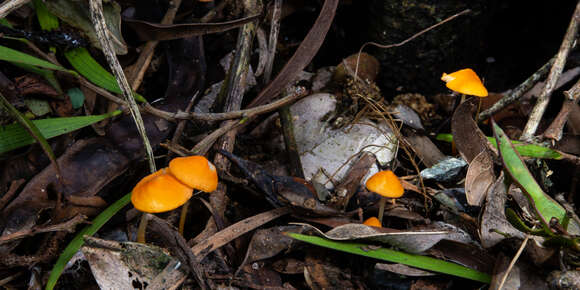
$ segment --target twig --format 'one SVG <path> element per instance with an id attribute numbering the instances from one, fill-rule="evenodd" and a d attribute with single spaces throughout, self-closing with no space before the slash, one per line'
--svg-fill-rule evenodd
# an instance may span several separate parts
<path id="1" fill-rule="evenodd" d="M 563 92 L 566 97 L 564 102 L 560 111 L 549 127 L 544 131 L 544 137 L 550 139 L 558 141 L 562 138 L 564 125 L 566 124 L 569 115 L 573 108 L 576 104 L 580 98 L 580 80 L 578 80 L 574 86 L 570 90 Z"/>
<path id="2" fill-rule="evenodd" d="M 269 83 L 271 77 L 276 49 L 277 42 L 280 26 L 280 22 L 282 6 L 282 0 L 274 0 L 274 4 L 272 17 L 271 22 L 269 39 L 267 59 L 264 76 L 264 83 Z"/>
<path id="3" fill-rule="evenodd" d="M 529 240 L 529 235 L 526 235 L 526 238 L 525 238 L 517 252 L 511 261 L 503 276 L 501 281 L 497 289 L 500 290 L 502 289 L 507 279 L 509 274 L 523 251 Z"/>
<path id="4" fill-rule="evenodd" d="M 40 233 L 60 231 L 74 232 L 76 225 L 77 225 L 86 221 L 86 216 L 82 215 L 75 215 L 74 217 L 67 221 L 59 224 L 42 227 L 35 227 L 35 228 L 18 231 L 11 234 L 4 235 L 0 236 L 0 245 L 16 240 L 35 235 Z"/>
<path id="5" fill-rule="evenodd" d="M 580 0 L 577 5 L 557 55 L 554 64 L 551 69 L 544 87 L 538 98 L 537 102 L 532 111 L 521 136 L 520 140 L 530 141 L 535 133 L 548 104 L 555 85 L 563 69 L 569 52 L 575 42 L 578 29 L 578 18 L 580 18 Z"/>
<path id="6" fill-rule="evenodd" d="M 0 199 L 0 211 L 11 201 L 14 196 L 18 191 L 18 189 L 21 185 L 25 183 L 25 179 L 19 179 L 11 182 L 10 186 L 7 192 Z"/>
<path id="7" fill-rule="evenodd" d="M 5 18 L 8 14 L 26 4 L 31 1 L 29 0 L 8 0 L 3 3 L 0 7 L 0 19 Z"/>
<path id="8" fill-rule="evenodd" d="M 454 19 L 460 16 L 471 12 L 471 9 L 466 9 L 443 20 L 437 23 L 422 30 L 408 38 L 398 43 L 386 45 L 381 44 L 374 42 L 368 42 L 362 45 L 358 53 L 355 70 L 354 78 L 356 79 L 358 74 L 358 70 L 360 58 L 360 56 L 364 48 L 368 45 L 372 45 L 381 48 L 385 49 L 402 46 L 418 37 L 427 32 Z"/>
<path id="9" fill-rule="evenodd" d="M 91 18 L 104 53 L 111 69 L 117 80 L 117 82 L 122 91 L 129 108 L 131 114 L 142 139 L 145 149 L 151 173 L 156 172 L 156 169 L 152 147 L 147 137 L 146 130 L 139 109 L 133 96 L 132 90 L 122 69 L 113 49 L 110 37 L 103 13 L 102 0 L 90 0 L 90 6 Z"/>
<path id="10" fill-rule="evenodd" d="M 220 121 L 253 116 L 273 111 L 283 106 L 291 103 L 305 96 L 306 92 L 305 88 L 301 87 L 287 96 L 268 104 L 247 109 L 233 111 L 220 113 L 198 113 L 194 112 L 190 113 L 182 112 L 178 112 L 174 113 L 161 110 L 154 107 L 149 104 L 144 104 L 144 110 L 154 115 L 170 121 L 174 121 L 180 119 L 187 119 L 205 121 Z"/>
<path id="11" fill-rule="evenodd" d="M 546 63 L 526 80 L 489 108 L 481 113 L 477 121 L 482 121 L 490 117 L 494 114 L 500 111 L 517 100 L 525 94 L 529 90 L 541 79 L 546 76 L 550 68 L 555 61 L 556 57 L 554 56 Z"/>

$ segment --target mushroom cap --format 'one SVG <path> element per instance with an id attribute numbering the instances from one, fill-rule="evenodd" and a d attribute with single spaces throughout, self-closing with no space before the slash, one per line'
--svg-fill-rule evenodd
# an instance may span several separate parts
<path id="1" fill-rule="evenodd" d="M 178 157 L 170 161 L 169 166 L 169 172 L 182 183 L 192 188 L 206 192 L 211 192 L 217 189 L 218 181 L 218 175 L 215 166 L 203 156 L 191 156 L 187 157 Z"/>
<path id="2" fill-rule="evenodd" d="M 376 193 L 384 197 L 393 198 L 398 198 L 402 196 L 404 192 L 404 188 L 403 188 L 401 183 L 397 176 L 390 170 L 386 170 L 378 172 L 369 178 L 366 183 L 366 186 L 368 190 Z"/>
<path id="3" fill-rule="evenodd" d="M 190 199 L 193 193 L 193 189 L 180 182 L 174 177 L 167 173 L 167 169 L 164 168 L 143 178 L 141 181 L 139 181 L 132 191 L 131 200 L 135 208 L 142 212 L 155 213 L 163 212 L 172 210 L 182 205 Z"/>
<path id="4" fill-rule="evenodd" d="M 472 95 L 480 97 L 488 97 L 488 92 L 480 79 L 472 69 L 468 68 L 454 72 L 450 74 L 443 73 L 441 80 L 446 82 L 446 86 L 453 91 L 468 95 Z"/>
<path id="5" fill-rule="evenodd" d="M 378 218 L 376 217 L 371 217 L 366 220 L 365 220 L 363 224 L 369 226 L 377 227 L 381 227 L 382 226 Z"/>

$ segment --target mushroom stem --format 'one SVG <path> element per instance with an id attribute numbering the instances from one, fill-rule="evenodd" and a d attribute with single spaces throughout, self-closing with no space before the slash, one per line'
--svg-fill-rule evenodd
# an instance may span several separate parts
<path id="1" fill-rule="evenodd" d="M 145 244 L 146 242 L 146 237 L 145 239 L 146 234 L 146 230 L 149 218 L 149 214 L 147 213 L 143 213 L 141 217 L 137 232 L 137 242 Z"/>
<path id="2" fill-rule="evenodd" d="M 477 124 L 477 120 L 478 120 L 481 107 L 482 103 L 482 99 L 480 97 L 479 99 L 477 111 L 475 116 L 475 120 Z"/>
<path id="3" fill-rule="evenodd" d="M 180 216 L 178 232 L 183 236 L 185 224 L 186 219 L 189 205 L 189 199 L 182 207 Z"/>
<path id="4" fill-rule="evenodd" d="M 380 201 L 379 202 L 379 210 L 378 217 L 380 225 L 382 226 L 382 223 L 384 211 L 385 205 L 387 200 L 386 197 L 381 197 Z"/>

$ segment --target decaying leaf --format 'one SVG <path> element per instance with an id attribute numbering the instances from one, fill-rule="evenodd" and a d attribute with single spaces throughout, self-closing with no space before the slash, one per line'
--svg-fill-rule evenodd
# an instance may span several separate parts
<path id="1" fill-rule="evenodd" d="M 145 288 L 146 285 L 151 285 L 154 280 L 158 279 L 158 275 L 162 274 L 165 281 L 163 285 L 163 289 L 170 288 L 176 288 L 185 280 L 186 274 L 183 270 L 178 261 L 170 256 L 162 249 L 156 246 L 129 242 L 122 243 L 87 237 L 85 246 L 81 248 L 90 266 L 93 274 L 98 284 L 101 289 L 122 289 Z M 170 271 L 164 271 L 167 266 L 172 266 Z M 150 286 L 146 289 L 152 289 Z"/>
<path id="2" fill-rule="evenodd" d="M 484 248 L 492 247 L 506 238 L 503 234 L 523 239 L 524 238 L 524 234 L 515 228 L 507 221 L 505 213 L 505 204 L 507 197 L 507 186 L 504 182 L 504 176 L 502 172 L 497 180 L 492 184 L 487 193 L 485 208 L 481 217 L 480 230 L 481 243 Z"/>
<path id="3" fill-rule="evenodd" d="M 467 201 L 471 206 L 480 206 L 483 201 L 488 190 L 495 180 L 495 176 L 493 170 L 493 160 L 487 151 L 483 151 L 475 157 L 469 165 L 466 176 L 465 183 L 465 190 Z"/>
<path id="4" fill-rule="evenodd" d="M 325 233 L 313 226 L 306 224 L 297 223 L 313 230 L 319 235 L 328 239 L 337 241 L 356 240 L 364 240 L 378 242 L 396 247 L 410 253 L 420 253 L 429 249 L 443 239 L 456 240 L 463 242 L 469 242 L 448 229 L 443 230 L 407 231 L 400 231 L 391 229 L 371 227 L 361 224 L 347 224 L 336 227 Z"/>

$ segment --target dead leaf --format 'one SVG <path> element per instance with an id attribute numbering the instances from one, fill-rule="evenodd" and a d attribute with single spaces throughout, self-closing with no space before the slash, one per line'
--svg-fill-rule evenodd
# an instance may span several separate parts
<path id="1" fill-rule="evenodd" d="M 473 97 L 460 104 L 453 115 L 451 123 L 453 139 L 460 154 L 468 163 L 471 163 L 474 158 L 482 152 L 485 151 L 489 152 L 490 156 L 496 155 L 491 153 L 492 146 L 474 121 L 473 116 L 476 112 L 478 104 L 478 100 L 477 97 Z"/>
<path id="2" fill-rule="evenodd" d="M 482 245 L 484 248 L 488 248 L 492 247 L 506 238 L 507 237 L 497 232 L 499 232 L 522 239 L 525 237 L 524 234 L 512 226 L 507 220 L 505 214 L 505 204 L 507 197 L 507 191 L 505 183 L 503 171 L 498 178 L 488 190 L 486 200 L 484 211 L 481 217 L 480 230 L 480 236 Z"/>
<path id="3" fill-rule="evenodd" d="M 182 279 L 170 279 L 180 284 L 163 284 L 163 288 L 155 288 L 158 289 L 163 289 L 167 288 L 174 289 L 179 286 L 187 275 L 179 265 L 178 261 L 170 256 L 162 249 L 156 246 L 130 242 L 121 243 L 113 241 L 109 241 L 91 237 L 85 237 L 85 244 L 81 249 L 90 265 L 94 278 L 101 289 L 130 289 L 139 288 L 144 289 L 146 285 L 150 285 L 157 276 L 162 273 L 166 266 L 170 264 L 174 265 L 172 269 Z M 153 289 L 150 286 L 146 289 Z M 167 274 L 176 274 L 174 273 L 164 273 Z"/>
<path id="4" fill-rule="evenodd" d="M 493 170 L 493 160 L 487 151 L 483 151 L 475 157 L 469 165 L 465 179 L 465 191 L 468 204 L 474 206 L 480 206 L 482 203 L 489 188 L 495 182 L 495 176 Z"/>
<path id="5" fill-rule="evenodd" d="M 443 239 L 457 240 L 458 236 L 454 233 L 448 230 L 450 229 L 437 231 L 400 231 L 391 229 L 371 227 L 361 224 L 346 224 L 332 229 L 325 233 L 313 226 L 307 224 L 295 223 L 314 230 L 316 234 L 332 240 L 340 241 L 353 240 L 364 240 L 378 242 L 396 247 L 410 253 L 419 253 L 424 252 Z"/>

